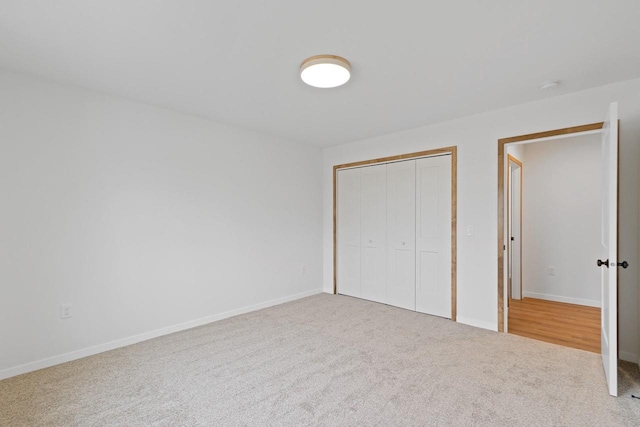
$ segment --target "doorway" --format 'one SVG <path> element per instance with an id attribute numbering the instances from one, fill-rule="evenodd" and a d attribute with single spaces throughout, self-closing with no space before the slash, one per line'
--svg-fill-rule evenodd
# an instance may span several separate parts
<path id="1" fill-rule="evenodd" d="M 507 242 L 507 318 L 505 330 L 509 333 L 574 348 L 600 353 L 600 307 L 601 303 L 600 270 L 594 261 L 600 255 L 601 197 L 601 173 L 602 165 L 601 134 L 588 132 L 541 140 L 533 140 L 507 146 L 506 206 Z"/>
<path id="2" fill-rule="evenodd" d="M 600 170 L 602 165 L 601 132 L 596 123 L 593 129 L 578 128 L 576 132 L 550 134 L 504 144 L 504 252 L 504 332 L 594 352 L 600 352 L 600 307 L 601 303 L 599 269 L 594 262 L 600 252 L 601 194 Z"/>
<path id="3" fill-rule="evenodd" d="M 508 331 L 508 308 L 505 303 L 508 299 L 506 281 L 505 256 L 507 252 L 505 206 L 505 184 L 506 170 L 505 146 L 519 142 L 559 138 L 582 133 L 599 133 L 601 138 L 601 213 L 599 254 L 595 264 L 600 268 L 601 310 L 600 324 L 601 338 L 601 356 L 609 394 L 617 397 L 618 347 L 618 267 L 627 268 L 627 261 L 618 262 L 618 201 L 619 119 L 618 102 L 611 102 L 607 108 L 604 122 L 531 134 L 517 136 L 498 140 L 498 204 L 497 208 L 498 216 L 498 296 L 498 332 Z M 561 241 L 565 238 L 561 235 L 555 237 L 554 241 Z M 522 178 L 526 183 L 526 175 Z"/>
<path id="4" fill-rule="evenodd" d="M 508 258 L 507 244 L 504 237 L 510 232 L 507 228 L 506 209 L 508 160 L 507 147 L 512 145 L 526 142 L 541 141 L 589 133 L 598 133 L 602 132 L 604 122 L 591 124 L 513 137 L 501 139 L 498 142 L 498 184 L 498 293 L 498 332 L 504 332 L 508 323 L 506 304 L 510 294 L 508 285 L 507 266 L 505 262 Z M 526 170 L 526 165 L 523 165 L 522 170 Z M 522 180 L 526 180 L 526 175 Z"/>

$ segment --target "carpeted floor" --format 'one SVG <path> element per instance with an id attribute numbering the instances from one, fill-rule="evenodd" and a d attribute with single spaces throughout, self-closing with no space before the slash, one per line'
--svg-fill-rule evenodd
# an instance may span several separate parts
<path id="1" fill-rule="evenodd" d="M 640 376 L 637 365 L 621 363 L 619 399 L 608 396 L 599 355 L 515 336 L 490 332 L 434 317 L 348 297 L 322 294 L 28 374 L 0 381 L 0 426 L 127 425 L 201 425 L 205 426 L 268 425 L 466 425 L 542 425 L 619 426 L 640 424 L 640 400 L 631 398 L 631 393 L 640 394 Z"/>

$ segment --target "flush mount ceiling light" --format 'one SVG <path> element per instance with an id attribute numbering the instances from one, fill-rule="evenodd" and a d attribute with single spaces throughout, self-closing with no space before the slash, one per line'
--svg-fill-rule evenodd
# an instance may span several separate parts
<path id="1" fill-rule="evenodd" d="M 331 88 L 340 86 L 344 84 L 350 79 L 351 65 L 347 60 L 341 57 L 333 55 L 317 55 L 308 58 L 303 61 L 300 67 L 300 75 L 302 80 L 308 85 L 319 88 Z"/>

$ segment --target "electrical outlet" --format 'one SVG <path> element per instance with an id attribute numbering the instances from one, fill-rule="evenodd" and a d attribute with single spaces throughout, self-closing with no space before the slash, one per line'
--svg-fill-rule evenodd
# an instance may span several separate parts
<path id="1" fill-rule="evenodd" d="M 305 264 L 302 264 L 300 268 L 301 275 L 302 274 L 306 274 L 307 268 Z"/>
<path id="2" fill-rule="evenodd" d="M 548 275 L 554 275 L 556 274 L 555 267 L 553 266 L 549 266 L 548 269 Z"/>
<path id="3" fill-rule="evenodd" d="M 467 226 L 466 233 L 467 236 L 472 237 L 474 236 L 474 227 L 472 226 Z"/>
<path id="4" fill-rule="evenodd" d="M 60 318 L 63 319 L 71 318 L 72 316 L 72 305 L 70 304 L 63 304 L 65 305 L 60 305 Z"/>

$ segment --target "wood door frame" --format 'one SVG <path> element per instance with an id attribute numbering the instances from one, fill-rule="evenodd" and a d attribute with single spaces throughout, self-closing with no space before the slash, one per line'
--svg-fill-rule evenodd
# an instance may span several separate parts
<path id="1" fill-rule="evenodd" d="M 519 271 L 520 279 L 520 293 L 521 299 L 523 298 L 522 289 L 523 288 L 522 283 L 522 207 L 523 171 L 523 163 L 515 157 L 508 153 L 507 166 L 507 172 L 509 167 L 509 162 L 512 162 L 518 165 L 520 170 L 519 200 L 520 210 L 519 208 L 520 234 L 519 238 L 520 254 L 520 267 Z M 512 185 L 512 178 L 510 173 L 508 179 L 509 183 L 507 193 L 507 218 L 511 218 L 511 194 L 513 190 Z M 512 282 L 510 282 L 508 290 L 508 296 L 511 300 L 512 290 Z M 512 252 L 507 251 L 510 257 L 511 253 Z M 513 265 L 513 260 L 511 260 L 511 265 Z M 511 228 L 513 228 L 513 224 L 511 224 Z M 509 228 L 507 225 L 507 231 Z"/>
<path id="2" fill-rule="evenodd" d="M 508 162 L 505 161 L 505 145 L 518 142 L 572 134 L 577 134 L 602 129 L 604 122 L 598 122 L 584 125 L 565 128 L 542 132 L 504 138 L 498 140 L 498 224 L 498 246 L 497 244 L 498 255 L 498 332 L 504 332 L 504 263 L 506 248 L 504 237 L 505 215 L 505 183 L 504 179 L 508 169 Z"/>
<path id="3" fill-rule="evenodd" d="M 337 174 L 338 170 L 382 163 L 415 159 L 434 156 L 441 154 L 451 154 L 451 320 L 456 321 L 457 315 L 457 146 L 451 146 L 442 148 L 404 154 L 349 163 L 336 165 L 333 166 L 333 294 L 337 294 Z"/>

